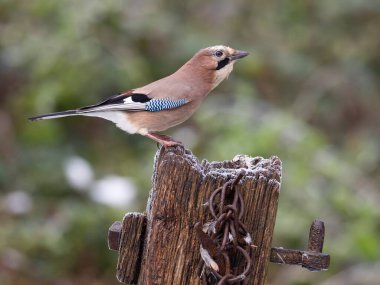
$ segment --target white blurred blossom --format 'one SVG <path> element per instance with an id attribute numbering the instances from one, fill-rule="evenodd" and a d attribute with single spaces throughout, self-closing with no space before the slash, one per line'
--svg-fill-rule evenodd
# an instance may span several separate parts
<path id="1" fill-rule="evenodd" d="M 94 176 L 93 171 L 91 165 L 87 161 L 80 157 L 76 156 L 72 156 L 67 159 L 64 164 L 64 173 L 67 180 L 70 186 L 78 190 L 86 190 L 90 187 L 93 182 Z"/>
<path id="2" fill-rule="evenodd" d="M 133 203 L 136 197 L 136 188 L 133 182 L 129 179 L 124 177 L 111 175 L 103 178 L 95 182 L 91 188 L 90 196 L 94 201 L 108 205 L 113 207 L 122 209 Z"/>
<path id="3" fill-rule="evenodd" d="M 33 207 L 33 202 L 29 194 L 23 191 L 14 191 L 9 193 L 4 197 L 3 204 L 4 202 L 4 207 L 9 213 L 17 215 L 22 214 L 28 213 Z"/>

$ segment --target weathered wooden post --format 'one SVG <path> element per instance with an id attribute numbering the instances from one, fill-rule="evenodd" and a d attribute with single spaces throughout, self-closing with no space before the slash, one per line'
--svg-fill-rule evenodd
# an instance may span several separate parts
<path id="1" fill-rule="evenodd" d="M 231 179 L 236 178 L 244 168 L 244 175 L 237 187 L 242 195 L 246 210 L 242 218 L 255 246 L 254 255 L 252 262 L 252 272 L 244 284 L 265 284 L 268 263 L 271 257 L 274 262 L 302 264 L 296 260 L 286 257 L 280 248 L 271 249 L 271 244 L 275 222 L 281 179 L 281 162 L 276 156 L 266 159 L 259 157 L 252 158 L 244 155 L 239 155 L 230 161 L 218 162 L 198 161 L 191 152 L 178 147 L 159 150 L 156 155 L 152 183 L 152 188 L 145 213 L 127 213 L 122 222 L 116 222 L 110 227 L 108 239 L 109 248 L 119 252 L 117 268 L 117 277 L 119 281 L 128 284 L 148 285 L 153 284 L 199 284 L 200 278 L 197 269 L 201 259 L 200 252 L 200 244 L 196 237 L 195 225 L 199 222 L 203 224 L 210 220 L 211 216 L 204 205 L 213 191 Z"/>

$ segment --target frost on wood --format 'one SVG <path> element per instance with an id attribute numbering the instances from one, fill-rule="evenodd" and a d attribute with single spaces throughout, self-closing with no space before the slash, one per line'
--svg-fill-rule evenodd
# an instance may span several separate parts
<path id="1" fill-rule="evenodd" d="M 204 223 L 211 218 L 203 205 L 207 200 L 210 193 L 230 179 L 236 177 L 243 168 L 246 174 L 237 186 L 242 194 L 246 208 L 243 220 L 252 236 L 253 243 L 257 246 L 253 263 L 253 269 L 252 280 L 247 284 L 264 284 L 274 226 L 281 179 L 281 162 L 276 156 L 266 159 L 259 157 L 252 158 L 244 155 L 238 155 L 234 159 L 221 162 L 209 162 L 205 160 L 200 163 L 196 157 L 189 151 L 178 148 L 159 149 L 155 158 L 152 186 L 145 215 L 127 215 L 123 222 L 118 269 L 118 276 L 119 280 L 126 283 L 141 284 L 198 284 L 197 267 L 201 257 L 199 244 L 195 234 L 194 225 L 198 222 Z"/>

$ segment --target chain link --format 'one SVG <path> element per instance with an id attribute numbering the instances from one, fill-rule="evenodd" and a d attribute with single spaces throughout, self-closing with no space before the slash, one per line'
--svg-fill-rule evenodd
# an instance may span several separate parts
<path id="1" fill-rule="evenodd" d="M 200 243 L 200 251 L 202 259 L 199 267 L 198 274 L 201 278 L 202 285 L 208 285 L 215 284 L 219 285 L 230 284 L 247 284 L 252 269 L 253 253 L 256 246 L 252 244 L 252 239 L 245 225 L 242 221 L 244 214 L 244 203 L 243 198 L 236 186 L 246 172 L 242 170 L 236 178 L 228 181 L 222 186 L 216 189 L 210 196 L 208 201 L 205 205 L 209 210 L 213 219 L 205 224 L 198 222 L 195 226 L 196 235 Z"/>

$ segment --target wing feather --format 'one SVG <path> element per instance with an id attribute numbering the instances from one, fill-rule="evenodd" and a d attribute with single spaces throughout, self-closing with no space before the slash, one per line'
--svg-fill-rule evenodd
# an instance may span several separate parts
<path id="1" fill-rule="evenodd" d="M 155 98 L 151 99 L 145 94 L 128 92 L 123 94 L 113 96 L 97 104 L 85 107 L 78 109 L 78 112 L 83 113 L 99 112 L 110 111 L 148 111 L 153 112 L 176 108 L 188 103 L 189 101 L 186 99 L 173 100 L 169 98 Z"/>
<path id="2" fill-rule="evenodd" d="M 50 119 L 69 116 L 82 115 L 91 116 L 95 113 L 103 113 L 111 111 L 146 111 L 153 112 L 177 108 L 189 102 L 186 98 L 175 100 L 168 98 L 150 98 L 148 95 L 140 93 L 133 93 L 133 90 L 132 90 L 124 93 L 112 96 L 96 104 L 80 108 L 79 109 L 53 113 L 43 115 L 30 118 L 28 119 L 32 121 L 46 119 Z"/>

